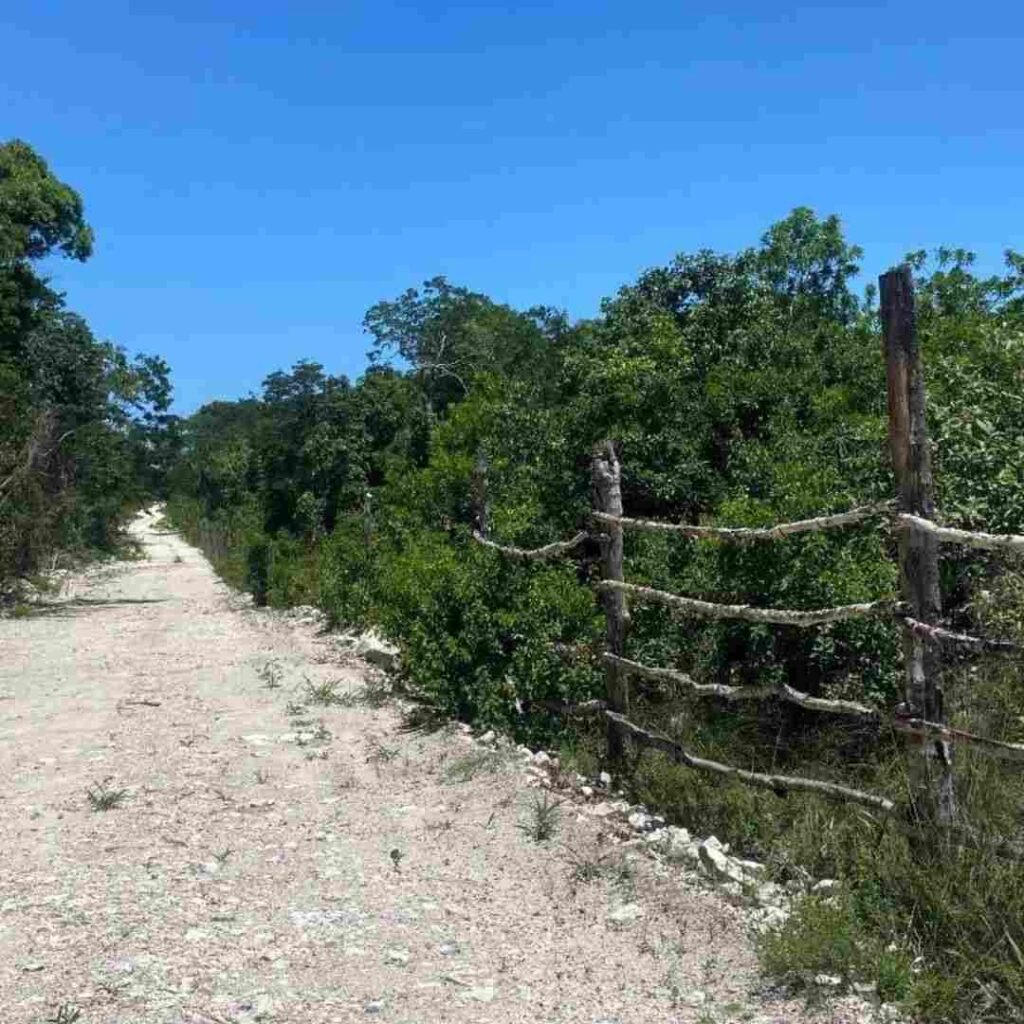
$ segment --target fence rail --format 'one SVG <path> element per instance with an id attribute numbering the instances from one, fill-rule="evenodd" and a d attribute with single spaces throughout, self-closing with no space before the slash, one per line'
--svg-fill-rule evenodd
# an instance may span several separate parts
<path id="1" fill-rule="evenodd" d="M 855 508 L 841 513 L 827 515 L 760 528 L 702 526 L 616 516 L 598 511 L 592 513 L 594 520 L 641 532 L 668 533 L 695 539 L 713 539 L 738 542 L 772 541 L 807 532 L 817 532 L 854 525 L 876 518 L 892 515 L 895 505 L 892 501 Z"/>
<path id="2" fill-rule="evenodd" d="M 1001 535 L 943 527 L 928 519 L 907 513 L 901 513 L 896 517 L 899 524 L 933 537 L 940 543 L 954 543 L 969 547 L 989 550 L 1004 549 L 1024 554 L 1024 535 L 1005 534 Z"/>
<path id="3" fill-rule="evenodd" d="M 983 638 L 950 630 L 946 628 L 921 622 L 903 612 L 897 607 L 894 613 L 908 631 L 924 639 L 939 642 L 954 643 L 993 653 L 1012 654 L 1021 655 L 1024 651 L 1024 646 L 1013 641 L 999 639 Z"/>
<path id="4" fill-rule="evenodd" d="M 659 604 L 682 613 L 710 619 L 734 619 L 758 623 L 807 627 L 869 616 L 892 610 L 895 603 L 892 599 L 824 608 L 804 610 L 761 608 L 743 604 L 720 604 L 674 594 L 648 587 L 612 580 L 602 580 L 596 585 L 599 591 L 617 591 L 643 602 Z"/>
<path id="5" fill-rule="evenodd" d="M 725 684 L 699 683 L 686 674 L 672 669 L 647 666 L 637 662 L 605 653 L 603 657 L 607 662 L 611 662 L 627 673 L 660 682 L 668 682 L 685 687 L 697 696 L 722 698 L 728 701 L 752 701 L 776 698 L 809 710 L 849 715 L 867 719 L 877 719 L 880 713 L 877 709 L 852 701 L 827 699 L 809 695 L 784 684 L 778 687 L 766 686 L 748 686 L 738 687 Z"/>
<path id="6" fill-rule="evenodd" d="M 588 533 L 581 531 L 568 540 L 555 542 L 538 548 L 528 549 L 507 545 L 501 545 L 485 537 L 479 530 L 474 530 L 472 536 L 478 543 L 499 553 L 506 557 L 527 562 L 548 560 L 562 556 L 580 546 L 589 537 Z"/>
<path id="7" fill-rule="evenodd" d="M 699 770 L 731 777 L 760 788 L 769 789 L 780 795 L 792 790 L 811 792 L 839 801 L 856 803 L 886 814 L 893 814 L 897 809 L 896 803 L 887 797 L 862 791 L 836 783 L 802 777 L 759 773 L 693 755 L 676 741 L 635 724 L 619 713 L 605 709 L 604 715 L 615 723 L 635 741 L 642 745 L 663 751 L 675 761 Z"/>

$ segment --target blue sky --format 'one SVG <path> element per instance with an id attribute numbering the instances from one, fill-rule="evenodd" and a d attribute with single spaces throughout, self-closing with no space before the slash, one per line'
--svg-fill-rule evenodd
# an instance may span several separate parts
<path id="1" fill-rule="evenodd" d="M 993 270 L 1006 247 L 1024 248 L 1024 4 L 923 2 L 843 4 L 566 0 L 544 3 L 376 2 L 52 2 L 7 4 L 0 18 L 0 137 L 23 137 L 82 195 L 99 244 L 89 264 L 50 267 L 54 282 L 101 335 L 134 350 L 160 353 L 172 364 L 180 411 L 257 388 L 266 373 L 308 356 L 337 372 L 359 375 L 368 343 L 359 325 L 367 307 L 437 273 L 518 307 L 547 303 L 584 317 L 619 286 L 683 249 L 741 249 L 797 204 L 842 215 L 849 237 L 866 248 L 865 281 L 910 249 L 950 244 L 973 248 Z"/>

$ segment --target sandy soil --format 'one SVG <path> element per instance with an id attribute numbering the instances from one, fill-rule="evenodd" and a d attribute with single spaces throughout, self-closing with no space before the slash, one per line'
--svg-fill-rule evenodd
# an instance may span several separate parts
<path id="1" fill-rule="evenodd" d="M 0 1020 L 37 1023 L 79 1010 L 78 1024 L 204 1024 L 263 1020 L 307 1024 L 375 1019 L 388 1022 L 766 1022 L 855 1020 L 840 1006 L 809 1011 L 760 991 L 743 913 L 688 877 L 618 850 L 599 822 L 563 804 L 556 837 L 537 844 L 521 828 L 536 797 L 514 756 L 487 756 L 455 728 L 428 735 L 404 731 L 395 706 L 318 706 L 309 702 L 308 686 L 335 681 L 338 693 L 362 693 L 372 672 L 340 654 L 335 640 L 280 614 L 254 611 L 219 582 L 202 556 L 145 514 L 133 526 L 147 557 L 84 576 L 59 603 L 28 618 L 0 621 Z M 104 785 L 124 798 L 110 810 L 93 809 L 86 789 Z"/>

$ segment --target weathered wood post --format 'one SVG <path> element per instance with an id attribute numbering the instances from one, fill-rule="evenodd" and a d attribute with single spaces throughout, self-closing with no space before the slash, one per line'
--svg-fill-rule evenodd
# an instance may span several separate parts
<path id="1" fill-rule="evenodd" d="M 372 491 L 368 490 L 364 492 L 362 507 L 362 522 L 364 538 L 364 542 L 368 549 L 372 543 L 374 523 L 373 520 L 373 496 Z"/>
<path id="2" fill-rule="evenodd" d="M 926 420 L 926 392 L 920 349 L 917 336 L 914 285 L 910 266 L 902 265 L 879 277 L 882 322 L 887 372 L 889 437 L 900 511 L 934 521 L 934 494 Z M 910 735 L 909 764 L 913 813 L 917 818 L 943 825 L 951 824 L 956 813 L 950 745 L 944 738 Z M 942 614 L 937 539 L 906 524 L 898 531 L 902 597 L 914 619 L 929 624 L 938 624 Z M 933 723 L 946 724 L 938 645 L 906 629 L 904 636 L 906 671 L 906 713 Z"/>
<path id="3" fill-rule="evenodd" d="M 490 513 L 488 483 L 488 462 L 485 454 L 481 451 L 477 456 L 472 477 L 472 500 L 475 520 L 474 527 L 484 539 L 489 537 L 489 517 Z"/>
<path id="4" fill-rule="evenodd" d="M 592 460 L 592 478 L 595 510 L 620 518 L 623 514 L 620 467 L 612 442 L 606 441 L 596 448 Z M 606 616 L 606 651 L 621 657 L 625 654 L 625 640 L 629 617 L 625 595 L 615 591 L 606 591 L 602 595 Z M 623 528 L 616 523 L 602 523 L 604 538 L 602 542 L 602 573 L 604 579 L 623 581 Z M 622 714 L 628 714 L 628 691 L 626 677 L 617 665 L 606 663 L 606 697 L 609 708 Z M 625 746 L 623 732 L 616 723 L 609 721 L 607 739 L 609 761 L 614 763 L 622 761 Z"/>

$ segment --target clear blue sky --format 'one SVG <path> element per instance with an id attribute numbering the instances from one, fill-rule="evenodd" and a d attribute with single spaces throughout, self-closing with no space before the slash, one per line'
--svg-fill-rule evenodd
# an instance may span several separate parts
<path id="1" fill-rule="evenodd" d="M 179 409 L 257 389 L 264 374 L 306 356 L 354 376 L 364 367 L 363 313 L 368 306 L 438 273 L 518 307 L 544 302 L 585 317 L 621 284 L 683 249 L 744 247 L 797 204 L 842 215 L 849 237 L 866 248 L 865 272 L 874 275 L 909 249 L 951 244 L 972 248 L 994 269 L 1005 247 L 1024 248 L 1024 3 L 819 3 L 560 0 L 489 3 L 378 0 L 125 3 L 33 0 L 6 4 L 0 24 L 0 137 L 24 137 L 84 196 L 98 246 L 88 265 L 55 264 L 52 278 L 103 337 L 166 357 L 173 366 Z"/>

